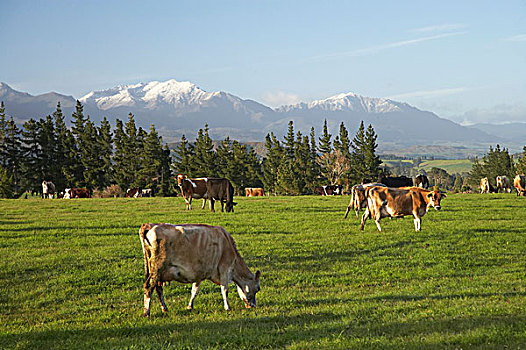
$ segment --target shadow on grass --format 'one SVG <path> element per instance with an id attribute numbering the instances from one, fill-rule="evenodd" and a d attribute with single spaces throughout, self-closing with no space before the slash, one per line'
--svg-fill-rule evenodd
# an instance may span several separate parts
<path id="1" fill-rule="evenodd" d="M 18 232 L 37 231 L 86 231 L 86 234 L 97 235 L 114 235 L 125 234 L 128 236 L 129 232 L 138 233 L 140 225 L 128 226 L 123 226 L 114 225 L 110 226 L 31 226 L 20 228 L 10 228 L 6 231 Z M 99 232 L 100 230 L 116 229 L 123 230 L 123 233 L 103 233 Z M 97 233 L 88 233 L 94 231 Z"/>

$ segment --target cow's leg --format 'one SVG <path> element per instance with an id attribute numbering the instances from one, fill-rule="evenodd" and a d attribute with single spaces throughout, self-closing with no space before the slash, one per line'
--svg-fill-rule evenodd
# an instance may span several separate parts
<path id="1" fill-rule="evenodd" d="M 162 286 L 157 285 L 156 288 L 155 288 L 160 302 L 161 304 L 163 313 L 165 313 L 168 311 L 167 307 L 165 303 L 163 292 L 163 290 Z"/>
<path id="2" fill-rule="evenodd" d="M 361 222 L 361 226 L 360 230 L 364 230 L 365 223 L 367 219 L 369 216 L 369 210 L 370 209 L 366 208 L 363 215 L 362 216 Z"/>
<path id="3" fill-rule="evenodd" d="M 380 224 L 380 218 L 376 218 L 378 219 L 375 219 L 375 222 L 379 231 L 381 232 L 382 230 Z"/>
<path id="4" fill-rule="evenodd" d="M 214 209 L 215 204 L 215 200 L 211 198 L 210 197 L 209 202 L 211 212 L 215 212 L 215 207 Z"/>
<path id="5" fill-rule="evenodd" d="M 420 231 L 421 227 L 421 220 L 419 216 L 415 215 L 414 216 L 414 220 L 415 230 L 416 232 Z"/>
<path id="6" fill-rule="evenodd" d="M 222 200 L 220 201 L 221 205 L 221 212 L 224 212 L 224 201 Z"/>
<path id="7" fill-rule="evenodd" d="M 187 307 L 188 310 L 192 310 L 194 301 L 199 291 L 200 287 L 200 282 L 195 282 L 192 284 L 192 288 L 191 297 L 189 303 Z"/>
<path id="8" fill-rule="evenodd" d="M 155 288 L 155 286 L 150 285 L 150 279 L 148 278 L 145 283 L 144 288 L 144 311 L 143 315 L 146 317 L 150 317 L 150 310 L 151 298 L 153 291 Z"/>
<path id="9" fill-rule="evenodd" d="M 202 210 L 203 208 L 204 210 L 204 208 L 206 204 L 206 198 L 203 198 Z"/>
<path id="10" fill-rule="evenodd" d="M 221 287 L 221 291 L 223 298 L 224 303 L 224 307 L 226 311 L 230 311 L 230 308 L 228 300 L 228 285 L 226 284 L 222 284 Z"/>

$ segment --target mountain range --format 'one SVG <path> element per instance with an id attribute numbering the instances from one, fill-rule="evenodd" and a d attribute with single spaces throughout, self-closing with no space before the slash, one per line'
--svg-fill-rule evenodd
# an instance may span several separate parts
<path id="1" fill-rule="evenodd" d="M 279 136 L 285 135 L 289 120 L 294 120 L 295 129 L 307 135 L 313 125 L 318 137 L 325 118 L 332 134 L 337 134 L 340 122 L 344 122 L 352 137 L 362 119 L 366 124 L 372 124 L 378 136 L 379 150 L 385 153 L 394 153 L 401 149 L 429 145 L 457 148 L 464 153 L 486 151 L 490 144 L 500 143 L 512 149 L 506 142 L 523 142 L 515 132 L 511 138 L 501 127 L 498 133 L 492 133 L 496 129 L 489 125 L 466 127 L 427 111 L 420 110 L 408 104 L 387 99 L 361 96 L 353 93 L 344 93 L 315 101 L 271 108 L 252 100 L 241 98 L 226 92 L 208 92 L 189 82 L 180 82 L 173 79 L 162 82 L 155 81 L 130 85 L 121 85 L 105 90 L 93 91 L 78 99 L 84 105 L 84 111 L 93 121 L 98 122 L 105 116 L 112 122 L 115 118 L 126 120 L 129 113 L 133 114 L 138 125 L 148 129 L 152 123 L 166 141 L 178 141 L 183 133 L 192 140 L 198 130 L 208 123 L 212 139 L 222 139 L 227 136 L 242 141 L 263 141 L 266 134 L 272 132 Z M 12 89 L 5 83 L 0 83 L 0 99 L 6 104 L 6 113 L 20 123 L 30 118 L 40 118 L 53 113 L 59 100 L 65 115 L 70 116 L 76 103 L 75 98 L 53 92 L 35 96 Z"/>

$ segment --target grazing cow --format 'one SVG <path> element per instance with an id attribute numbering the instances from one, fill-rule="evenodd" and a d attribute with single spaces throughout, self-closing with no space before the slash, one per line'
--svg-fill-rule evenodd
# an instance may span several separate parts
<path id="1" fill-rule="evenodd" d="M 153 197 L 153 190 L 149 188 L 147 189 L 142 189 L 141 192 L 141 196 L 144 197 Z"/>
<path id="2" fill-rule="evenodd" d="M 42 198 L 53 198 L 54 194 L 55 194 L 56 190 L 55 186 L 53 182 L 44 180 L 42 183 Z"/>
<path id="3" fill-rule="evenodd" d="M 497 176 L 496 179 L 496 190 L 498 194 L 502 189 L 502 193 L 503 192 L 511 193 L 512 189 L 511 183 L 510 179 L 506 176 L 502 175 L 503 176 Z"/>
<path id="4" fill-rule="evenodd" d="M 142 192 L 140 187 L 136 187 L 138 188 L 128 188 L 125 194 L 125 197 L 128 198 L 136 198 L 140 197 Z"/>
<path id="5" fill-rule="evenodd" d="M 81 198 L 91 198 L 91 195 L 88 189 L 84 188 L 66 188 L 65 190 L 64 199 Z"/>
<path id="6" fill-rule="evenodd" d="M 342 195 L 343 193 L 343 186 L 341 185 L 326 185 L 322 186 L 316 186 L 314 192 L 323 196 L 336 195 Z"/>
<path id="7" fill-rule="evenodd" d="M 223 213 L 225 207 L 227 213 L 230 212 L 234 212 L 234 206 L 238 204 L 233 201 L 234 189 L 231 183 L 228 179 L 224 178 L 206 178 L 206 185 L 207 195 L 210 202 L 210 208 L 212 212 L 215 212 L 214 206 L 215 200 L 220 201 L 221 205 L 221 210 Z"/>
<path id="8" fill-rule="evenodd" d="M 495 187 L 490 183 L 487 177 L 483 178 L 482 178 L 480 182 L 480 186 L 481 194 L 484 193 L 495 193 L 496 191 Z"/>
<path id="9" fill-rule="evenodd" d="M 389 187 L 393 188 L 409 186 L 413 186 L 413 180 L 410 178 L 405 176 L 395 177 L 390 177 L 380 176 L 378 183 L 379 182 Z"/>
<path id="10" fill-rule="evenodd" d="M 525 196 L 526 194 L 526 179 L 525 175 L 521 174 L 518 174 L 514 179 L 514 186 L 517 192 L 517 196 Z"/>
<path id="11" fill-rule="evenodd" d="M 366 221 L 370 214 L 375 221 L 378 229 L 381 232 L 380 220 L 384 217 L 400 217 L 412 215 L 414 218 L 415 231 L 420 231 L 421 227 L 421 218 L 428 212 L 429 208 L 434 207 L 436 211 L 441 209 L 440 201 L 447 196 L 436 190 L 433 191 L 415 187 L 408 189 L 391 188 L 381 187 L 370 187 L 365 190 L 367 198 L 367 208 L 362 216 L 361 225 L 361 230 L 363 230 Z"/>
<path id="12" fill-rule="evenodd" d="M 191 210 L 192 208 L 191 203 L 193 198 L 198 199 L 203 199 L 203 203 L 202 208 L 203 210 L 206 203 L 206 199 L 208 199 L 207 186 L 207 178 L 200 178 L 188 179 L 185 175 L 179 174 L 177 177 L 178 185 L 185 200 L 186 204 L 186 209 Z"/>
<path id="13" fill-rule="evenodd" d="M 356 214 L 356 218 L 359 219 L 359 211 L 367 207 L 367 201 L 365 195 L 365 189 L 374 186 L 387 187 L 383 184 L 379 183 L 367 183 L 365 184 L 360 184 L 354 185 L 351 189 L 351 198 L 345 214 L 344 219 L 346 219 L 348 214 L 351 209 L 354 209 Z"/>
<path id="14" fill-rule="evenodd" d="M 260 289 L 260 271 L 252 273 L 239 253 L 232 237 L 223 227 L 200 224 L 184 224 L 180 225 L 162 224 L 143 224 L 140 229 L 139 234 L 144 256 L 145 279 L 144 286 L 144 316 L 148 317 L 150 313 L 150 303 L 153 290 L 157 292 L 163 312 L 168 312 L 164 299 L 162 286 L 172 281 L 177 281 L 183 283 L 192 283 L 192 293 L 187 309 L 192 311 L 194 301 L 198 293 L 201 282 L 206 279 L 220 285 L 225 309 L 230 310 L 228 299 L 228 286 L 233 281 L 237 286 L 238 293 L 247 308 L 256 307 L 256 294 Z"/>
<path id="15" fill-rule="evenodd" d="M 245 188 L 245 193 L 246 197 L 250 197 L 265 196 L 263 188 Z"/>
<path id="16" fill-rule="evenodd" d="M 414 186 L 416 187 L 420 187 L 426 189 L 430 188 L 429 187 L 429 180 L 427 176 L 423 174 L 419 174 L 421 175 L 416 176 L 414 180 Z"/>

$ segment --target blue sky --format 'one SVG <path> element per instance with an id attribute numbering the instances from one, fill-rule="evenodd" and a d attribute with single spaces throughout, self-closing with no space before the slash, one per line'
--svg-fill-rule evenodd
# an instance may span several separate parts
<path id="1" fill-rule="evenodd" d="M 206 91 L 222 90 L 272 106 L 324 98 L 343 92 L 350 92 L 373 97 L 389 97 L 462 123 L 492 121 L 526 121 L 526 1 L 197 1 L 48 1 L 0 0 L 0 80 L 19 90 L 35 94 L 55 91 L 79 98 L 92 90 L 100 90 L 122 84 L 172 79 L 193 82 Z"/>

